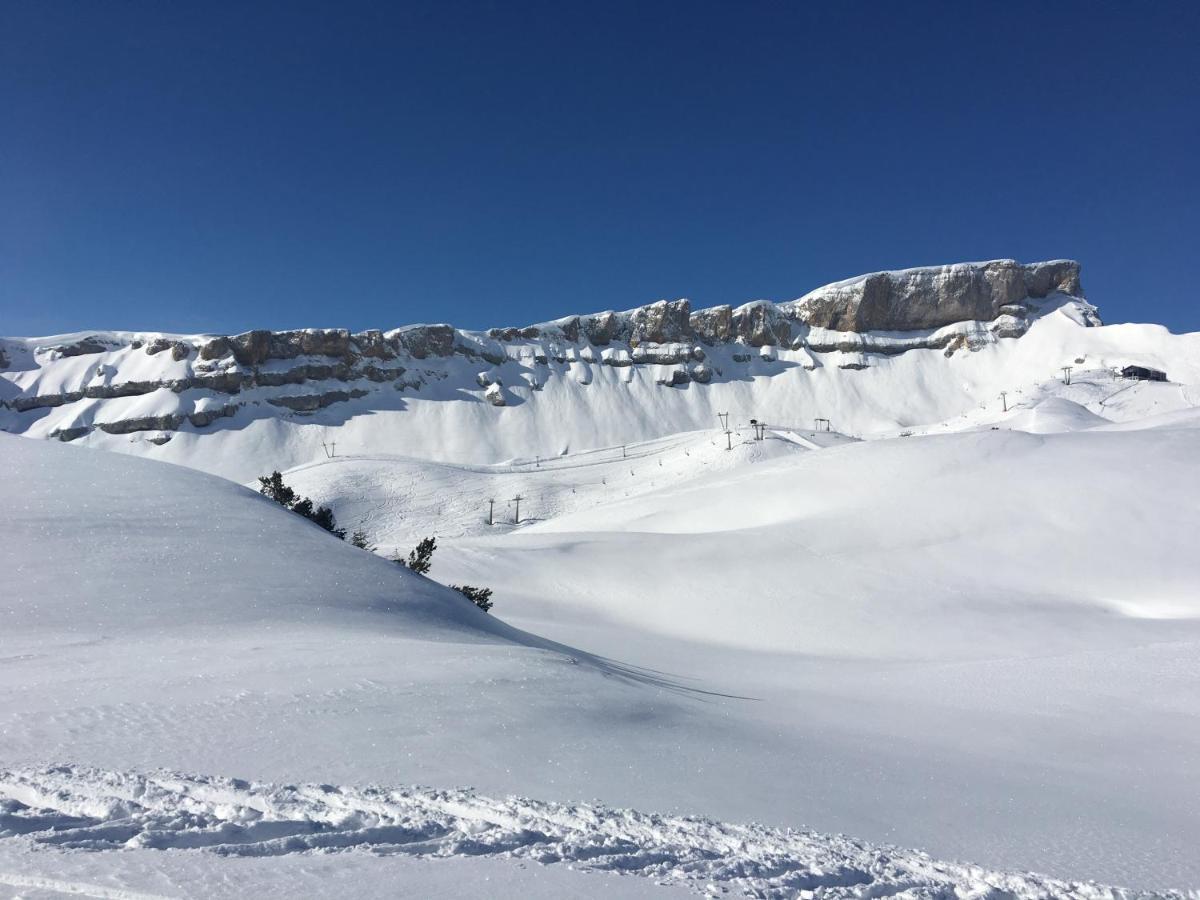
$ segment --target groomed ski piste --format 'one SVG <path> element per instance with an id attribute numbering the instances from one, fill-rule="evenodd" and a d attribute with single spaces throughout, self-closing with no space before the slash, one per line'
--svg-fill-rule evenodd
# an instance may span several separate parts
<path id="1" fill-rule="evenodd" d="M 385 554 L 422 538 L 432 526 L 441 538 L 499 534 L 602 504 L 639 496 L 713 472 L 725 471 L 856 440 L 835 432 L 773 429 L 757 440 L 752 427 L 731 425 L 729 434 L 711 429 L 631 444 L 543 458 L 509 460 L 489 466 L 433 462 L 409 457 L 372 455 L 332 457 L 286 471 L 287 483 L 323 502 L 335 503 L 344 521 L 369 533 Z"/>

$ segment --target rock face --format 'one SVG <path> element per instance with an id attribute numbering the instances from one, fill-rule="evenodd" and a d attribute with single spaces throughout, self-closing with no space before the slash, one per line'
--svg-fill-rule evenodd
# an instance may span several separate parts
<path id="1" fill-rule="evenodd" d="M 785 307 L 796 318 L 812 326 L 843 332 L 906 331 L 937 328 L 964 320 L 992 321 L 1004 307 L 1023 311 L 1026 299 L 1040 299 L 1056 292 L 1082 297 L 1079 263 L 1071 261 L 1055 261 L 1024 266 L 1010 259 L 977 264 L 961 264 L 896 272 L 881 272 L 817 289 Z"/>
<path id="2" fill-rule="evenodd" d="M 192 349 L 190 345 L 182 341 L 172 341 L 161 337 L 153 340 L 146 346 L 145 351 L 148 355 L 155 355 L 170 348 L 173 361 L 179 361 L 185 359 L 189 356 Z"/>
<path id="3" fill-rule="evenodd" d="M 686 340 L 691 337 L 690 324 L 690 304 L 688 300 L 667 301 L 663 300 L 634 310 L 630 316 L 629 340 L 641 342 L 665 343 Z"/>
<path id="4" fill-rule="evenodd" d="M 52 439 L 56 439 L 63 442 L 68 442 L 84 436 L 89 433 L 90 429 L 88 426 L 77 426 L 73 427 L 52 430 L 48 436 Z"/>
<path id="5" fill-rule="evenodd" d="M 727 304 L 693 312 L 689 321 L 692 331 L 696 338 L 710 345 L 729 341 L 733 336 L 732 307 Z"/>
<path id="6" fill-rule="evenodd" d="M 693 341 L 712 346 L 737 340 L 751 347 L 791 346 L 806 327 L 845 333 L 928 331 L 961 322 L 1006 320 L 997 326 L 1005 337 L 1021 333 L 1029 302 L 1060 293 L 1083 298 L 1078 262 L 1062 260 L 1025 265 L 1010 259 L 870 274 L 817 289 L 793 302 L 754 301 L 735 308 L 725 305 L 693 311 L 687 300 L 663 300 L 624 312 L 611 311 L 523 328 L 493 329 L 488 335 L 501 343 L 554 337 L 572 343 L 584 340 L 598 347 L 623 342 L 635 347 Z"/>
<path id="7" fill-rule="evenodd" d="M 158 416 L 137 417 L 114 422 L 97 422 L 96 427 L 110 434 L 129 434 L 140 431 L 154 430 L 159 431 L 169 431 L 177 429 L 186 418 L 180 413 L 171 413 Z"/>
<path id="8" fill-rule="evenodd" d="M 416 359 L 423 359 L 433 356 L 442 357 L 451 355 L 455 348 L 456 330 L 450 325 L 424 325 L 409 327 L 401 330 L 399 340 L 404 349 Z"/>
<path id="9" fill-rule="evenodd" d="M 60 357 L 70 357 L 103 353 L 110 348 L 98 340 L 91 338 L 85 338 L 75 342 L 48 348 L 50 352 Z"/>
<path id="10" fill-rule="evenodd" d="M 777 304 L 765 300 L 693 310 L 688 299 L 661 300 L 635 309 L 571 316 L 530 326 L 464 332 L 446 324 L 416 325 L 390 330 L 307 329 L 189 337 L 110 333 L 73 334 L 69 343 L 44 346 L 14 338 L 0 344 L 0 410 L 22 432 L 44 417 L 45 434 L 66 441 L 82 438 L 94 429 L 118 436 L 146 431 L 168 433 L 182 428 L 241 427 L 247 406 L 252 416 L 310 416 L 328 407 L 364 397 L 387 384 L 399 391 L 416 390 L 461 372 L 446 361 L 465 356 L 474 375 L 445 388 L 472 392 L 493 407 L 521 404 L 525 387 L 536 392 L 567 372 L 582 385 L 592 384 L 595 364 L 612 368 L 624 384 L 633 381 L 639 367 L 660 366 L 649 375 L 662 387 L 688 388 L 740 376 L 722 367 L 756 365 L 760 374 L 829 366 L 853 371 L 870 367 L 876 357 L 924 349 L 952 355 L 1023 334 L 1040 309 L 1036 301 L 1058 293 L 1082 298 L 1079 263 L 1063 260 L 1022 265 L 1010 259 L 870 274 L 822 287 L 796 300 Z M 1071 312 L 1080 325 L 1100 324 L 1093 307 L 1079 298 Z M 157 394 L 145 403 L 104 406 L 105 415 L 96 419 L 97 402 Z M 511 364 L 526 370 L 503 386 L 500 368 Z M 64 377 L 42 379 L 42 370 L 60 366 Z M 480 359 L 493 367 L 480 372 Z"/>
<path id="11" fill-rule="evenodd" d="M 485 390 L 485 396 L 487 400 L 492 406 L 499 407 L 503 407 L 507 405 L 501 386 L 497 383 L 490 383 Z"/>
<path id="12" fill-rule="evenodd" d="M 616 336 L 619 323 L 616 314 L 612 312 L 607 312 L 588 317 L 586 328 L 586 334 L 589 341 L 594 344 L 600 346 L 608 345 Z"/>
<path id="13" fill-rule="evenodd" d="M 220 407 L 198 410 L 189 414 L 187 418 L 193 426 L 200 428 L 206 427 L 220 418 L 233 417 L 241 404 L 226 404 Z"/>
<path id="14" fill-rule="evenodd" d="M 734 335 L 751 346 L 756 347 L 771 346 L 790 343 L 791 325 L 781 313 L 779 306 L 765 301 L 759 301 L 742 306 L 733 312 L 732 322 Z"/>
<path id="15" fill-rule="evenodd" d="M 355 389 L 350 391 L 335 390 L 322 393 L 292 396 L 283 396 L 268 398 L 267 402 L 273 405 L 286 408 L 298 412 L 312 412 L 340 402 L 344 402 L 350 399 L 366 396 L 367 392 L 360 389 Z"/>

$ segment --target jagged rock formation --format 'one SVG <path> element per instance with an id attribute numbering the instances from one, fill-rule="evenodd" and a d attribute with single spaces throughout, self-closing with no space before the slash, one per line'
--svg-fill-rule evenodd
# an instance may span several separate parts
<path id="1" fill-rule="evenodd" d="M 635 367 L 656 366 L 653 381 L 666 388 L 711 384 L 725 366 L 778 361 L 777 349 L 787 350 L 805 372 L 825 366 L 851 371 L 869 367 L 871 354 L 895 354 L 925 347 L 952 354 L 1023 334 L 1039 299 L 1061 294 L 1082 298 L 1077 262 L 1059 261 L 1023 265 L 1010 260 L 870 274 L 823 287 L 789 303 L 758 302 L 693 310 L 688 300 L 663 300 L 623 312 L 609 311 L 523 327 L 470 333 L 442 323 L 353 333 L 343 329 L 257 330 L 230 336 L 181 336 L 90 333 L 48 346 L 14 340 L 0 346 L 0 405 L 17 414 L 35 416 L 67 405 L 75 412 L 57 416 L 47 435 L 74 440 L 96 429 L 111 434 L 206 428 L 223 419 L 236 419 L 247 405 L 258 406 L 266 416 L 302 416 L 365 397 L 382 386 L 417 391 L 451 373 L 433 363 L 460 356 L 479 368 L 464 387 L 495 408 L 509 406 L 514 398 L 488 369 L 519 360 L 533 366 L 572 365 L 577 383 L 591 384 L 590 364 L 613 367 L 628 382 Z M 522 384 L 536 392 L 550 373 L 530 375 Z M 147 401 L 101 408 L 96 402 L 146 397 Z M 1081 300 L 1085 324 L 1094 321 L 1094 310 Z M 30 420 L 20 419 L 13 430 L 25 431 Z"/>
<path id="2" fill-rule="evenodd" d="M 1078 262 L 1056 261 L 1024 266 L 1010 259 L 977 264 L 964 264 L 873 274 L 820 288 L 790 304 L 789 313 L 809 325 L 841 332 L 932 330 L 963 320 L 990 321 L 1001 315 L 1025 316 L 1025 300 L 1043 298 L 1055 292 L 1082 297 Z"/>
<path id="3" fill-rule="evenodd" d="M 487 335 L 503 342 L 553 336 L 574 344 L 583 336 L 597 347 L 619 342 L 637 345 L 696 341 L 709 346 L 738 340 L 754 347 L 793 344 L 809 327 L 854 334 L 876 331 L 928 331 L 967 321 L 996 321 L 1009 337 L 1023 331 L 1019 323 L 1028 314 L 1028 302 L 1060 293 L 1083 298 L 1078 262 L 1063 260 L 1023 265 L 1010 259 L 871 274 L 820 288 L 794 301 L 779 304 L 760 300 L 735 308 L 726 305 L 692 311 L 688 300 L 660 301 L 623 313 L 607 312 L 521 328 L 492 329 Z"/>
<path id="4" fill-rule="evenodd" d="M 49 348 L 49 352 L 59 358 L 67 358 L 77 356 L 103 353 L 110 349 L 110 345 L 93 338 L 85 338 L 78 341 Z"/>
<path id="5" fill-rule="evenodd" d="M 268 403 L 295 411 L 304 412 L 309 412 L 326 407 L 338 402 L 344 402 L 352 398 L 367 396 L 368 392 L 360 389 L 355 389 L 348 392 L 340 390 L 329 391 L 319 394 L 273 397 L 267 399 Z"/>

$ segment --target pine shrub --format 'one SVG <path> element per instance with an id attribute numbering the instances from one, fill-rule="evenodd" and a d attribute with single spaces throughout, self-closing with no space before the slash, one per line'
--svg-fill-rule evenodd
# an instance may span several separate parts
<path id="1" fill-rule="evenodd" d="M 420 541 L 416 548 L 411 551 L 406 566 L 411 570 L 420 574 L 428 574 L 431 568 L 431 560 L 436 547 L 436 538 L 428 537 Z"/>
<path id="2" fill-rule="evenodd" d="M 483 588 L 466 585 L 451 585 L 451 588 L 458 591 L 468 598 L 482 611 L 487 612 L 492 608 L 493 604 L 490 599 L 493 593 L 491 589 L 487 588 Z"/>
<path id="3" fill-rule="evenodd" d="M 335 516 L 329 507 L 322 506 L 314 508 L 313 502 L 308 498 L 301 497 L 289 486 L 285 484 L 279 471 L 273 471 L 269 476 L 259 477 L 260 493 L 298 514 L 308 519 L 340 539 L 345 539 L 346 530 L 337 528 Z"/>

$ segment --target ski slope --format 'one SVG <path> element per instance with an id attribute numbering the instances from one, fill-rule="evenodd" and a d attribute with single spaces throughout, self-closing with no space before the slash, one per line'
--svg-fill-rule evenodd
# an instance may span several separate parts
<path id="1" fill-rule="evenodd" d="M 321 458 L 285 471 L 287 482 L 318 503 L 330 505 L 346 528 L 363 530 L 384 554 L 403 551 L 429 534 L 444 539 L 505 533 L 581 511 L 637 498 L 714 473 L 736 470 L 758 463 L 859 442 L 859 438 L 831 430 L 813 430 L 813 422 L 769 421 L 760 442 L 750 424 L 731 419 L 728 440 L 717 419 L 715 427 L 620 445 L 483 464 L 466 464 L 386 454 L 357 455 L 344 444 L 321 453 Z M 1123 423 L 1128 428 L 1161 415 L 1188 416 L 1200 392 L 1182 384 L 1145 382 L 1122 378 L 1106 368 L 1079 370 L 1068 385 L 1059 377 L 1046 378 L 944 421 L 869 438 L 943 435 L 991 429 L 1037 434 L 1077 431 Z M 888 491 L 888 485 L 877 484 L 875 490 Z"/>
<path id="2" fill-rule="evenodd" d="M 595 506 L 650 493 L 667 486 L 682 483 L 709 472 L 724 471 L 795 455 L 843 437 L 832 433 L 768 432 L 763 440 L 755 440 L 752 429 L 737 428 L 729 436 L 711 431 L 688 433 L 640 443 L 560 455 L 555 457 L 511 460 L 489 466 L 440 463 L 406 457 L 350 456 L 325 459 L 286 471 L 285 482 L 318 503 L 332 505 L 343 527 L 363 530 L 384 554 L 402 550 L 431 534 L 442 539 L 507 532 Z"/>

